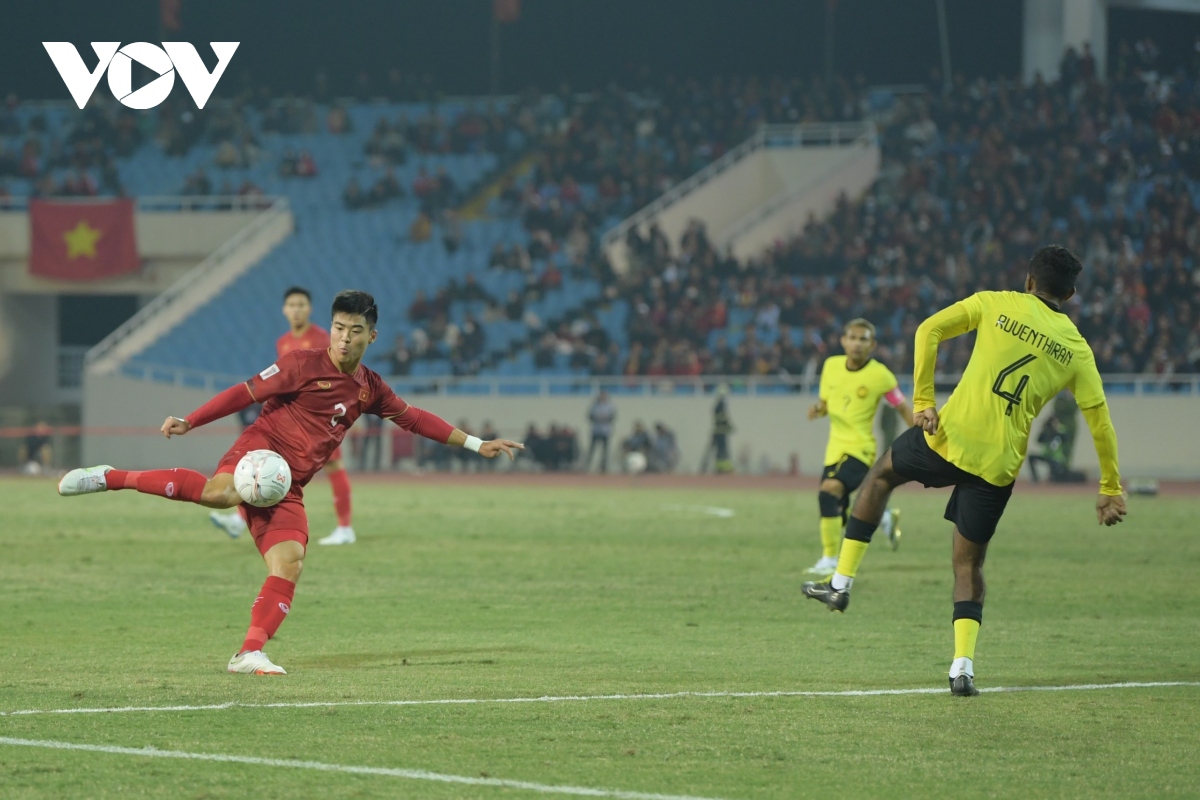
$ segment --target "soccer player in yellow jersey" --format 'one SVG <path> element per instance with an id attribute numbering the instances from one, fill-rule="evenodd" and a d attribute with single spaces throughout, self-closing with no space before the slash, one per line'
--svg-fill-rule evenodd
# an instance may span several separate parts
<path id="1" fill-rule="evenodd" d="M 809 420 L 828 415 L 831 424 L 818 498 L 823 556 L 805 573 L 828 579 L 834 572 L 851 493 L 860 486 L 875 458 L 877 445 L 874 433 L 874 419 L 881 398 L 897 410 L 909 426 L 913 426 L 913 416 L 894 375 L 887 367 L 870 357 L 877 344 L 875 327 L 869 321 L 859 318 L 846 323 L 841 340 L 845 355 L 831 356 L 823 364 L 819 388 L 819 401 L 808 410 Z M 898 510 L 885 508 L 880 525 L 894 549 L 899 543 Z"/>
<path id="2" fill-rule="evenodd" d="M 924 321 L 917 331 L 914 352 L 914 415 L 917 426 L 901 435 L 870 470 L 847 525 L 836 570 L 829 582 L 804 584 L 803 593 L 837 611 L 847 609 L 851 584 L 894 487 L 916 480 L 928 487 L 954 486 L 944 517 L 955 525 L 953 544 L 955 654 L 949 673 L 951 693 L 962 696 L 976 695 L 973 660 L 985 593 L 983 565 L 987 547 L 1010 496 L 1026 452 L 1031 425 L 1042 408 L 1065 387 L 1074 394 L 1093 437 L 1102 472 L 1096 508 L 1098 524 L 1117 525 L 1126 514 L 1117 461 L 1117 443 L 1093 353 L 1061 306 L 1075 293 L 1075 281 L 1083 265 L 1066 247 L 1046 246 L 1032 257 L 1024 292 L 980 292 L 954 304 Z M 935 407 L 934 379 L 938 342 L 973 330 L 978 332 L 972 355 L 960 382 L 940 412 Z"/>

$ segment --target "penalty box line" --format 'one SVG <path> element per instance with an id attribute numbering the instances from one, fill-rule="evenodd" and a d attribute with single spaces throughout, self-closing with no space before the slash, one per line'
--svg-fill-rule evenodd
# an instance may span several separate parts
<path id="1" fill-rule="evenodd" d="M 338 707 L 464 705 L 662 700 L 692 698 L 775 698 L 779 697 L 816 698 L 845 698 L 947 694 L 947 688 L 916 688 L 826 691 L 682 691 L 678 692 L 592 695 L 574 695 L 503 698 L 464 698 L 430 699 L 249 703 L 237 701 L 200 705 L 139 706 L 89 708 L 33 709 L 0 711 L 0 717 L 71 714 L 93 714 L 206 711 L 237 709 L 297 709 Z M 1175 687 L 1200 687 L 1200 681 L 1167 681 L 1163 682 L 1127 682 L 1040 686 L 997 687 L 981 688 L 982 693 L 1050 692 Z"/>
<path id="2" fill-rule="evenodd" d="M 624 800 L 715 800 L 711 798 L 547 784 L 488 777 L 464 776 L 412 769 L 341 765 L 322 762 L 182 751 L 162 750 L 153 747 L 139 748 L 5 737 L 0 737 L 0 746 L 12 746 L 160 758 L 229 763 L 362 775 L 390 777 L 444 783 L 519 789 L 541 793 L 613 798 Z"/>

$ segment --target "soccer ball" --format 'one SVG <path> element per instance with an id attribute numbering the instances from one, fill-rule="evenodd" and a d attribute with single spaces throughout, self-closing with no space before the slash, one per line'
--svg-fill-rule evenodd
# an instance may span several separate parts
<path id="1" fill-rule="evenodd" d="M 646 471 L 648 465 L 646 456 L 641 451 L 631 451 L 626 457 L 626 471 L 635 475 L 640 474 Z"/>
<path id="2" fill-rule="evenodd" d="M 234 484 L 238 493 L 245 502 L 256 507 L 270 507 L 280 502 L 291 488 L 292 478 L 290 467 L 280 455 L 270 450 L 254 450 L 245 454 L 238 463 L 234 472 Z"/>

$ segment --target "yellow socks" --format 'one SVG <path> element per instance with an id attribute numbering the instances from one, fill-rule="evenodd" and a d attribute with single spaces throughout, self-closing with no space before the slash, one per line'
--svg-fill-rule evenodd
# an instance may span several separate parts
<path id="1" fill-rule="evenodd" d="M 953 622 L 955 645 L 955 656 L 950 669 L 950 678 L 953 679 L 964 673 L 974 678 L 973 662 L 976 644 L 982 618 L 982 603 L 971 601 L 956 601 L 954 605 Z"/>
<path id="2" fill-rule="evenodd" d="M 820 532 L 824 557 L 831 558 L 838 556 L 841 537 L 842 522 L 840 517 L 820 517 Z"/>
<path id="3" fill-rule="evenodd" d="M 981 626 L 979 621 L 973 619 L 961 618 L 954 621 L 955 658 L 967 658 L 973 660 L 978 634 Z"/>
<path id="4" fill-rule="evenodd" d="M 843 539 L 836 570 L 831 582 L 832 588 L 837 591 L 849 589 L 868 548 L 869 542 L 847 538 Z"/>

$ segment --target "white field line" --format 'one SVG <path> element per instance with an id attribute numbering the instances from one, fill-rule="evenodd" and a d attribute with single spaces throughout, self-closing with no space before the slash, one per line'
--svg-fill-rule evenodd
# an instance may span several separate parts
<path id="1" fill-rule="evenodd" d="M 732 518 L 736 512 L 732 509 L 722 507 L 689 505 L 665 504 L 660 506 L 660 510 L 669 511 L 674 511 L 697 512 L 708 515 L 723 518 Z"/>
<path id="2" fill-rule="evenodd" d="M 841 698 L 946 694 L 948 688 L 916 688 L 830 691 L 687 691 L 663 693 L 546 696 L 506 698 L 479 698 L 302 702 L 250 703 L 235 701 L 204 705 L 136 706 L 91 708 L 31 709 L 0 712 L 0 717 L 66 714 L 96 714 L 146 712 L 182 712 L 239 709 L 289 709 L 374 706 L 472 705 L 605 701 L 634 701 L 691 698 L 763 698 L 786 697 Z M 1200 681 L 1170 681 L 1166 682 L 1130 682 L 1049 686 L 988 687 L 980 690 L 986 693 L 1085 691 L 1120 689 L 1174 687 L 1200 687 Z"/>
<path id="3" fill-rule="evenodd" d="M 230 763 L 411 779 L 447 783 L 519 789 L 541 793 L 614 798 L 626 800 L 709 800 L 697 797 L 545 784 L 499 778 L 463 776 L 411 769 L 342 765 L 311 761 L 263 758 L 246 756 L 161 750 L 152 747 L 136 748 L 106 745 L 94 745 L 55 741 L 0 737 L 0 745 L 17 746 L 161 758 Z"/>

